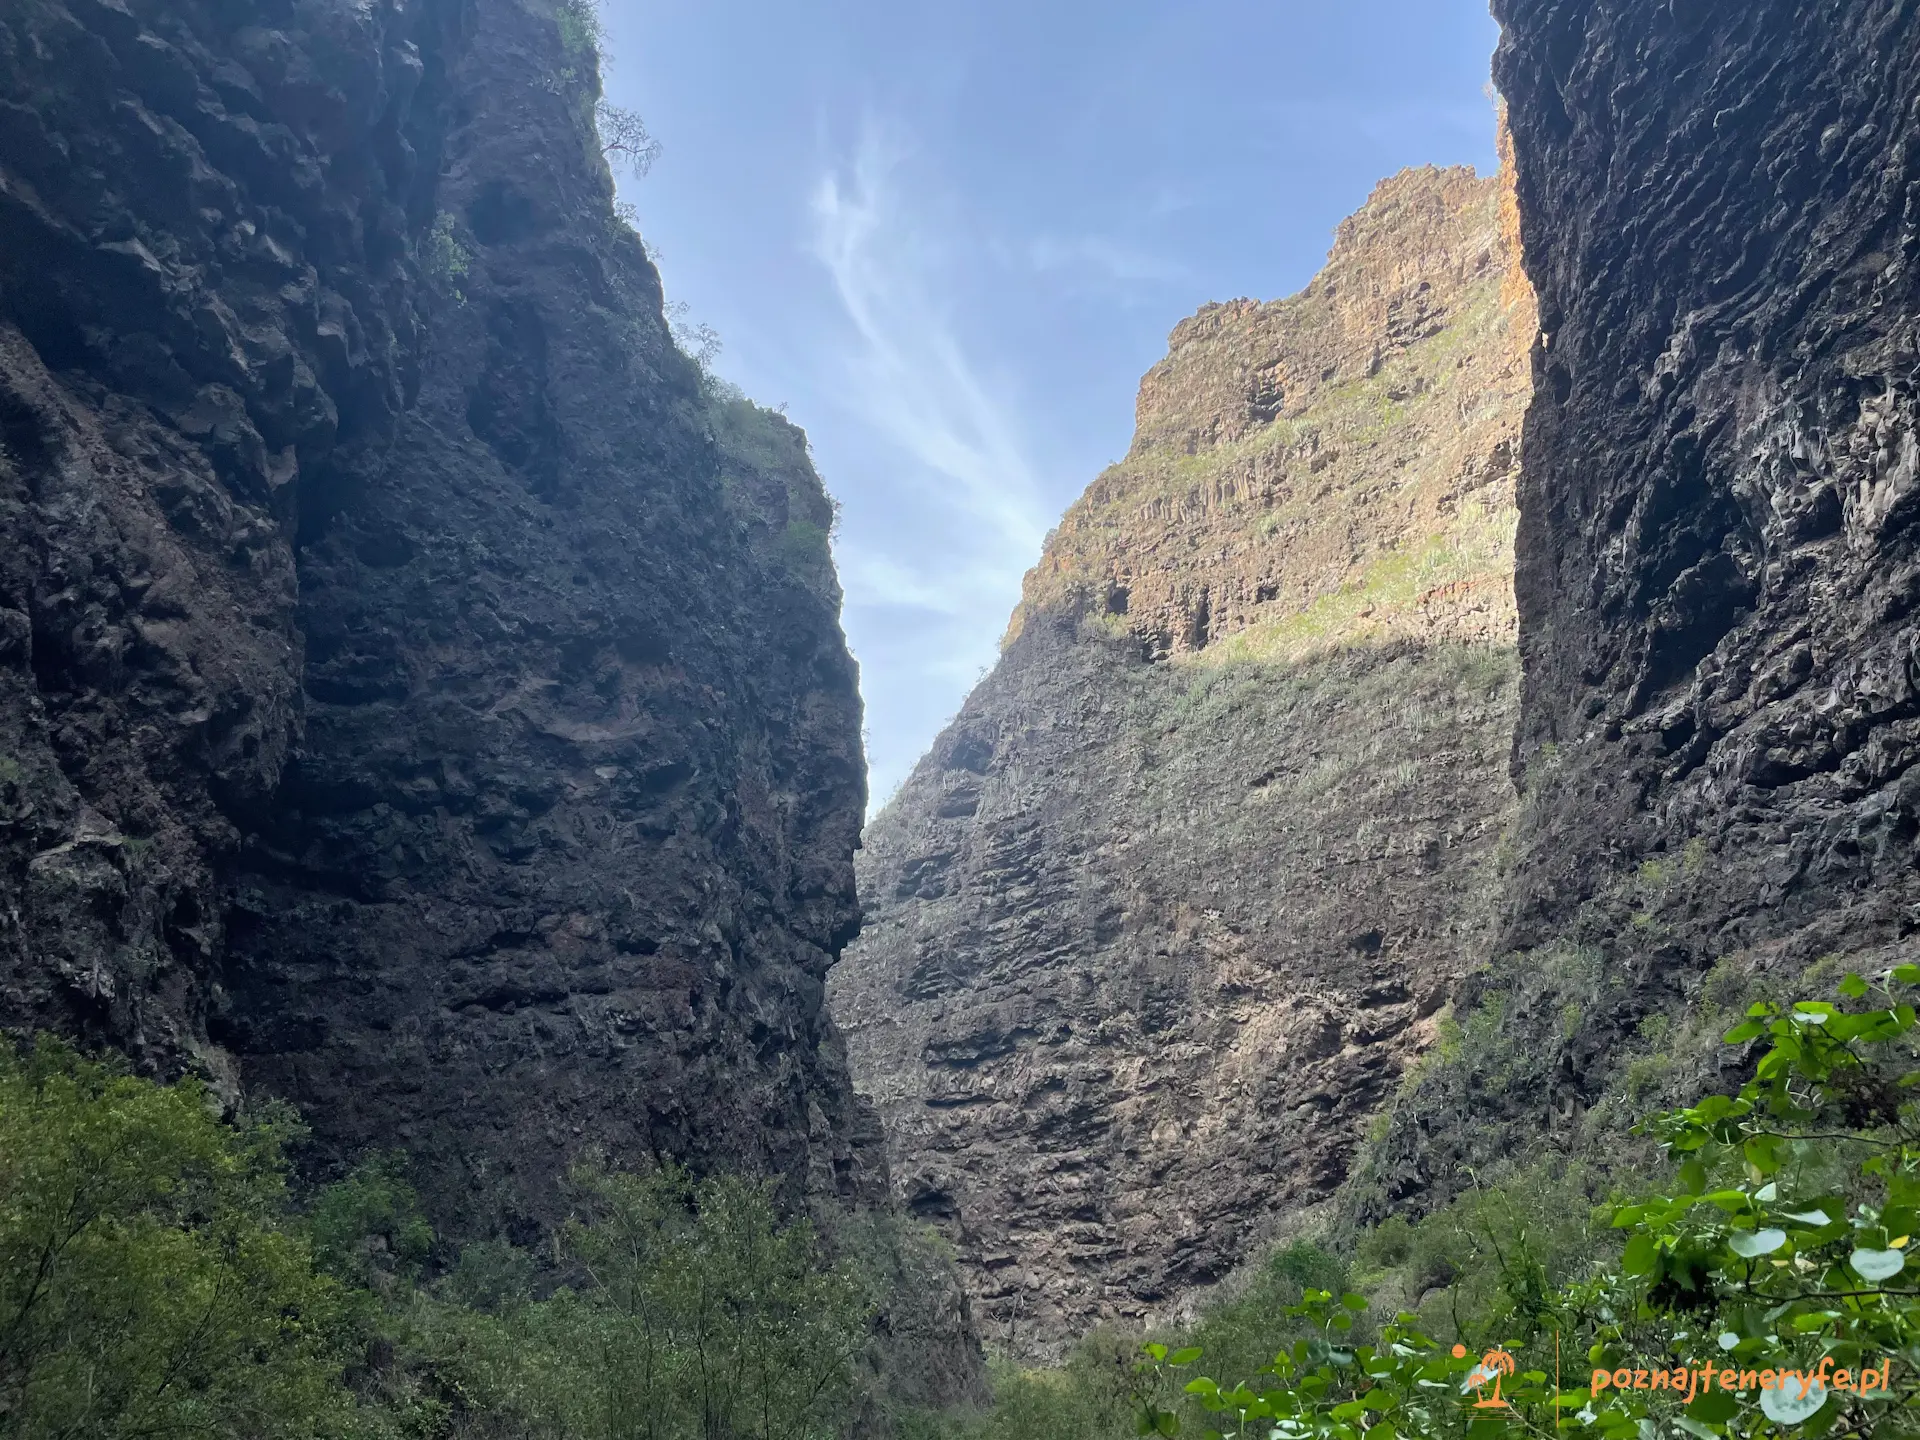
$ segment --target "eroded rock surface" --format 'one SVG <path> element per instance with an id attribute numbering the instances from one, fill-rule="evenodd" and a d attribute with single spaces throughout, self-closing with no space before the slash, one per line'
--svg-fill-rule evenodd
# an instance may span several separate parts
<path id="1" fill-rule="evenodd" d="M 1443 1077 L 1453 1090 L 1414 1094 L 1380 1158 L 1376 1204 L 1445 1195 L 1464 1165 L 1493 1160 L 1516 1136 L 1569 1140 L 1598 1118 L 1644 1019 L 1714 985 L 1802 995 L 1806 968 L 1824 958 L 1825 981 L 1914 956 L 1920 924 L 1920 368 L 1920 11 L 1896 0 L 1832 6 L 1776 0 L 1733 8 L 1652 0 L 1502 0 L 1497 79 L 1511 106 L 1526 250 L 1544 331 L 1524 449 L 1517 585 L 1525 684 L 1517 768 L 1527 790 L 1504 937 L 1518 971 L 1563 978 L 1529 990 L 1495 977 L 1509 1069 Z"/>
<path id="2" fill-rule="evenodd" d="M 1045 1354 L 1099 1320 L 1164 1313 L 1226 1274 L 1268 1237 L 1305 1223 L 1337 1189 L 1377 1107 L 1430 1038 L 1451 984 L 1486 945 L 1496 844 L 1513 799 L 1506 774 L 1516 698 L 1511 587 L 1512 498 L 1533 308 L 1516 270 L 1504 187 L 1463 170 L 1396 176 L 1341 231 L 1325 274 L 1292 300 L 1210 307 L 1174 331 L 1171 354 L 1143 382 L 1134 448 L 1073 506 L 1029 581 L 1001 661 L 869 830 L 859 872 L 867 926 L 829 982 L 861 1086 L 881 1110 L 902 1201 L 950 1234 L 988 1338 L 1023 1352 Z"/>
<path id="3" fill-rule="evenodd" d="M 616 216 L 592 117 L 595 59 L 550 5 L 458 0 L 19 0 L 0 13 L 0 936 L 0 1021 L 16 1033 L 46 1026 L 125 1049 L 159 1074 L 193 1065 L 298 1102 L 326 1159 L 400 1146 L 451 1231 L 535 1233 L 568 1158 L 586 1148 L 768 1170 L 819 1196 L 861 1197 L 884 1185 L 876 1130 L 854 1101 L 823 1002 L 825 973 L 857 925 L 852 855 L 864 801 L 857 690 L 824 537 L 832 515 L 797 430 L 747 404 L 714 398 L 667 336 L 656 272 Z"/>

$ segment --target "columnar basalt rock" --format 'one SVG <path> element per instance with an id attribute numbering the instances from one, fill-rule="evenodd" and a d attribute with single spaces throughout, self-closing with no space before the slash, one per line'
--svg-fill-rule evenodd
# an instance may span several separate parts
<path id="1" fill-rule="evenodd" d="M 48 1027 L 124 1049 L 159 1074 L 193 1067 L 300 1104 L 324 1166 L 375 1147 L 407 1149 L 437 1218 L 453 1234 L 531 1234 L 558 1212 L 557 1179 L 582 1150 L 763 1170 L 816 1197 L 873 1198 L 885 1185 L 876 1127 L 854 1100 L 824 1004 L 824 976 L 858 924 L 852 858 L 865 797 L 856 684 L 825 539 L 832 515 L 797 429 L 709 385 L 669 339 L 655 269 L 615 212 L 592 112 L 598 85 L 584 30 L 554 6 L 510 0 L 21 0 L 0 13 L 0 892 L 0 1023 L 15 1034 Z"/>
<path id="2" fill-rule="evenodd" d="M 950 1233 L 989 1338 L 1043 1355 L 1098 1321 L 1167 1313 L 1227 1274 L 1267 1238 L 1309 1222 L 1337 1190 L 1376 1109 L 1431 1037 L 1450 986 L 1486 945 L 1496 846 L 1513 798 L 1505 776 L 1516 700 L 1511 579 L 1512 493 L 1532 334 L 1532 300 L 1517 275 L 1504 187 L 1466 171 L 1420 170 L 1391 179 L 1341 231 L 1325 273 L 1290 301 L 1212 306 L 1174 330 L 1170 355 L 1142 383 L 1135 446 L 1071 508 L 1028 581 L 1001 661 L 869 830 L 859 872 L 867 927 L 829 983 L 860 1085 L 880 1108 L 903 1202 Z"/>
<path id="3" fill-rule="evenodd" d="M 1920 11 L 1899 0 L 1862 0 L 1845 8 L 1788 0 L 1730 8 L 1652 0 L 1502 0 L 1497 80 L 1510 103 L 1528 269 L 1539 293 L 1542 334 L 1521 472 L 1517 586 L 1525 680 L 1516 770 L 1529 795 L 1516 829 L 1503 946 L 1520 957 L 1490 980 L 1518 1070 L 1496 1083 L 1470 1065 L 1413 1096 L 1381 1151 L 1371 1205 L 1429 1203 L 1514 1143 L 1574 1143 L 1604 1117 L 1643 1020 L 1714 989 L 1800 993 L 1816 961 L 1827 978 L 1911 958 L 1920 938 L 1920 626 Z M 1512 977 L 1556 972 L 1565 983 L 1535 987 Z"/>

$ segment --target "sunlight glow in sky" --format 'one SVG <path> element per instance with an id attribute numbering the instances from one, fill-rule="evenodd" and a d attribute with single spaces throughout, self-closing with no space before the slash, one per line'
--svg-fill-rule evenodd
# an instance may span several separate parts
<path id="1" fill-rule="evenodd" d="M 847 597 L 844 622 L 862 669 L 875 809 L 891 793 L 992 660 L 1024 575 L 1063 508 L 1130 443 L 1135 389 L 1175 323 L 1208 301 L 1291 294 L 1320 267 L 1335 227 L 1383 177 L 1409 164 L 1495 163 L 1488 65 L 1496 34 L 1483 0 L 1103 0 L 980 0 L 962 5 L 911 0 L 606 0 L 609 98 L 642 114 L 665 151 L 647 179 L 622 182 L 674 298 L 724 340 L 717 371 L 808 429 L 821 475 L 844 506 L 836 552 Z"/>

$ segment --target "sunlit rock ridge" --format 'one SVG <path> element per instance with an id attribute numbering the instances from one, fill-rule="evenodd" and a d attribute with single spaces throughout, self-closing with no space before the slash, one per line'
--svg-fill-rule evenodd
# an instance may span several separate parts
<path id="1" fill-rule="evenodd" d="M 1165 1314 L 1228 1273 L 1266 1239 L 1308 1222 L 1338 1189 L 1377 1108 L 1433 1037 L 1436 1012 L 1488 939 L 1497 844 L 1514 799 L 1506 771 L 1517 700 L 1513 584 L 1514 489 L 1534 327 L 1508 182 L 1425 168 L 1388 179 L 1340 230 L 1325 271 L 1290 300 L 1210 305 L 1174 330 L 1168 355 L 1141 383 L 1135 443 L 1069 510 L 1028 578 L 1000 660 L 867 832 L 859 873 L 866 928 L 829 981 L 859 1086 L 879 1107 L 902 1200 L 949 1234 L 990 1341 L 1043 1354 L 1097 1321 Z"/>

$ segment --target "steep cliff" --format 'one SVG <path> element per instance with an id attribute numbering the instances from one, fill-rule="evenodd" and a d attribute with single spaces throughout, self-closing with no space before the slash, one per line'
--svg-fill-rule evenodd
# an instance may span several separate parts
<path id="1" fill-rule="evenodd" d="M 1162 1312 L 1229 1272 L 1262 1238 L 1301 1224 L 1336 1190 L 1376 1108 L 1430 1037 L 1450 986 L 1487 943 L 1495 849 L 1513 798 L 1506 775 L 1516 696 L 1511 579 L 1513 488 L 1533 310 L 1511 246 L 1512 212 L 1504 187 L 1464 171 L 1420 170 L 1389 180 L 1340 232 L 1326 271 L 1292 300 L 1211 306 L 1175 329 L 1169 356 L 1142 382 L 1136 443 L 1069 511 L 1029 579 L 1002 658 L 869 831 L 859 873 L 867 926 L 829 982 L 860 1085 L 879 1105 L 902 1199 L 948 1231 L 990 1337 L 1041 1353 L 1099 1320 Z"/>
<path id="2" fill-rule="evenodd" d="M 1507 959 L 1476 988 L 1501 1043 L 1438 1072 L 1409 1099 L 1378 1158 L 1373 1207 L 1447 1193 L 1464 1165 L 1493 1161 L 1514 1141 L 1598 1144 L 1621 1122 L 1622 1060 L 1649 1053 L 1676 1005 L 1710 1008 L 1748 991 L 1797 992 L 1808 966 L 1869 971 L 1914 955 L 1920 924 L 1920 624 L 1920 10 L 1900 0 L 1863 0 L 1844 9 L 1778 0 L 1731 9 L 1651 0 L 1504 0 L 1497 78 L 1511 105 L 1527 266 L 1539 293 L 1542 335 L 1523 457 L 1517 585 L 1526 676 L 1516 767 L 1526 789 L 1503 936 Z"/>
<path id="3" fill-rule="evenodd" d="M 857 925 L 852 855 L 864 801 L 857 691 L 825 540 L 832 513 L 797 429 L 713 390 L 668 338 L 655 269 L 616 215 L 592 111 L 599 87 L 583 9 L 536 0 L 21 0 L 0 13 L 0 893 L 0 1022 L 16 1033 L 47 1026 L 126 1050 L 153 1072 L 193 1066 L 300 1103 L 325 1158 L 403 1146 L 442 1221 L 458 1233 L 534 1234 L 567 1158 L 588 1147 L 766 1169 L 817 1195 L 868 1196 L 883 1183 L 876 1130 L 854 1101 L 824 1003 L 824 975 Z"/>

